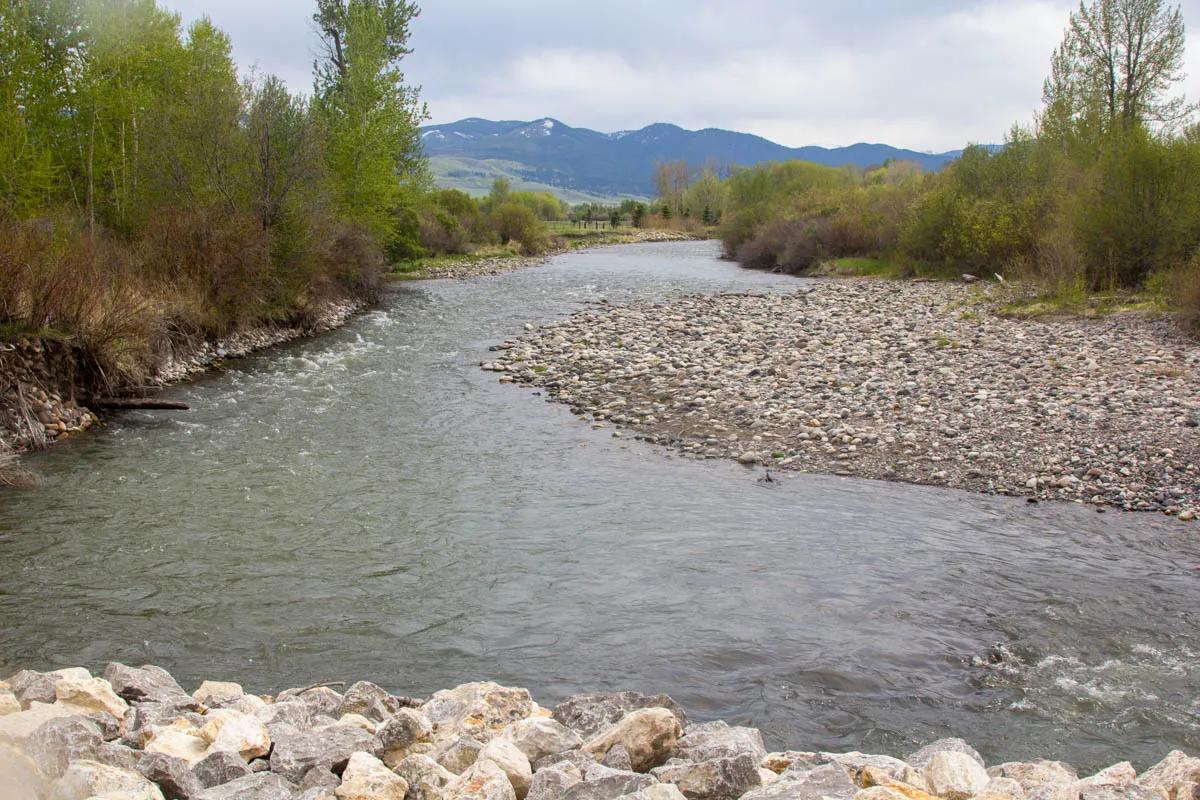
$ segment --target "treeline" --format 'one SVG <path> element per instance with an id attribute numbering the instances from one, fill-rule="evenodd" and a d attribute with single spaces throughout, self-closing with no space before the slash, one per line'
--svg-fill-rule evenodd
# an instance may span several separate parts
<path id="1" fill-rule="evenodd" d="M 184 29 L 179 17 L 149 0 L 0 0 L 0 335 L 66 336 L 86 348 L 110 375 L 134 376 L 147 367 L 154 346 L 165 333 L 210 336 L 267 320 L 295 320 L 318 310 L 328 298 L 372 296 L 386 262 L 421 246 L 414 210 L 430 188 L 417 130 L 426 110 L 399 70 L 417 8 L 405 0 L 318 0 L 314 20 L 325 48 L 316 62 L 312 95 L 294 93 L 274 76 L 239 77 L 227 35 L 204 18 Z"/>
<path id="2" fill-rule="evenodd" d="M 1045 84 L 1045 104 L 1031 128 L 1014 127 L 1002 148 L 971 147 L 945 171 L 930 176 L 909 163 L 893 163 L 867 172 L 798 163 L 765 165 L 737 173 L 724 183 L 726 202 L 720 233 L 727 254 L 750 266 L 799 272 L 831 258 L 869 256 L 897 261 L 912 269 L 953 270 L 987 276 L 998 273 L 1032 281 L 1048 294 L 1070 301 L 1100 290 L 1149 290 L 1193 309 L 1200 309 L 1200 127 L 1189 123 L 1195 107 L 1172 93 L 1183 72 L 1184 30 L 1181 12 L 1157 0 L 1095 0 L 1072 14 L 1064 41 L 1053 55 L 1052 74 Z"/>
<path id="3" fill-rule="evenodd" d="M 496 179 L 488 197 L 477 199 L 460 190 L 446 189 L 433 191 L 422 198 L 416 213 L 419 234 L 418 247 L 404 255 L 410 259 L 422 257 L 470 253 L 482 246 L 516 244 L 525 255 L 535 255 L 546 251 L 553 244 L 547 222 L 567 219 L 568 207 L 564 202 L 550 193 L 513 190 L 506 179 Z"/>

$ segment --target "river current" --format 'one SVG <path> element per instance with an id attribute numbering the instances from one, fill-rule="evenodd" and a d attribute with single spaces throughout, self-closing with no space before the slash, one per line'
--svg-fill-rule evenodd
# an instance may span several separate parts
<path id="1" fill-rule="evenodd" d="M 989 760 L 1056 757 L 1090 769 L 1128 758 L 1143 768 L 1175 748 L 1200 751 L 1200 542 L 1193 527 L 1149 516 L 824 476 L 792 476 L 771 488 L 738 464 L 688 460 L 587 424 L 562 407 L 478 369 L 491 345 L 592 302 L 710 291 L 792 292 L 798 280 L 748 271 L 718 260 L 712 242 L 615 247 L 557 257 L 546 267 L 473 280 L 413 282 L 396 287 L 383 306 L 336 332 L 253 356 L 166 393 L 193 406 L 185 413 L 128 413 L 100 431 L 28 459 L 47 481 L 38 491 L 0 491 L 0 676 L 23 667 L 102 666 L 109 660 L 163 665 L 188 686 L 206 678 L 236 680 L 261 693 L 328 680 L 370 679 L 398 693 L 420 695 L 477 678 L 528 687 L 544 706 L 580 691 L 632 689 L 672 694 L 694 717 L 760 726 L 772 747 L 904 753 L 933 738 L 952 735 L 971 740 Z"/>

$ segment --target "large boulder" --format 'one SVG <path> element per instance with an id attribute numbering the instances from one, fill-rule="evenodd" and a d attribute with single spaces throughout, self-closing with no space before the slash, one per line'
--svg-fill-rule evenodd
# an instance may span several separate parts
<path id="1" fill-rule="evenodd" d="M 316 731 L 302 731 L 284 725 L 274 731 L 274 746 L 270 758 L 270 769 L 292 781 L 299 781 L 309 769 L 318 766 L 340 772 L 355 752 L 372 752 L 375 737 L 354 726 L 335 726 Z"/>
<path id="2" fill-rule="evenodd" d="M 216 751 L 206 755 L 192 766 L 192 771 L 199 781 L 202 788 L 209 788 L 227 783 L 250 775 L 251 771 L 249 767 L 239 754 L 229 751 Z"/>
<path id="3" fill-rule="evenodd" d="M 745 727 L 732 727 L 723 722 L 711 722 L 691 726 L 677 743 L 674 756 L 687 761 L 702 761 L 745 754 L 752 756 L 757 765 L 768 755 L 759 729 Z"/>
<path id="4" fill-rule="evenodd" d="M 310 716 L 320 715 L 337 716 L 344 700 L 343 695 L 326 686 L 319 686 L 300 689 L 289 689 L 278 694 L 275 699 L 276 704 L 280 704 L 292 701 L 298 701 L 308 706 L 311 712 Z"/>
<path id="5" fill-rule="evenodd" d="M 923 747 L 906 757 L 904 761 L 917 770 L 924 770 L 928 765 L 934 754 L 940 752 L 958 752 L 968 755 L 982 767 L 986 767 L 984 760 L 976 750 L 963 740 L 958 738 L 947 738 L 935 741 Z"/>
<path id="6" fill-rule="evenodd" d="M 408 708 L 401 708 L 375 731 L 376 751 L 382 754 L 384 761 L 390 768 L 413 752 L 416 745 L 428 743 L 433 731 L 433 725 L 425 715 L 419 711 Z"/>
<path id="7" fill-rule="evenodd" d="M 993 777 L 1011 778 L 1019 783 L 1029 800 L 1058 800 L 1065 790 L 1069 790 L 1079 779 L 1075 769 L 1061 762 L 1045 760 L 1035 760 L 1027 762 L 1007 762 L 988 769 L 988 774 Z"/>
<path id="8" fill-rule="evenodd" d="M 239 683 L 210 681 L 205 680 L 196 691 L 192 693 L 192 698 L 198 703 L 210 709 L 216 709 L 236 706 L 245 696 L 244 688 Z"/>
<path id="9" fill-rule="evenodd" d="M 1141 788 L 1149 790 L 1168 800 L 1190 800 L 1183 791 L 1185 787 L 1190 787 L 1194 793 L 1194 787 L 1200 785 L 1200 758 L 1191 757 L 1180 751 L 1172 751 L 1165 759 L 1149 769 L 1138 778 L 1137 785 Z"/>
<path id="10" fill-rule="evenodd" d="M 673 784 L 657 784 L 641 789 L 634 793 L 621 796 L 618 800 L 687 800 L 686 796 Z"/>
<path id="11" fill-rule="evenodd" d="M 23 670 L 15 674 L 7 681 L 9 690 L 11 690 L 23 709 L 28 709 L 33 702 L 47 704 L 54 703 L 57 698 L 56 687 L 59 680 L 70 679 L 82 681 L 91 679 L 91 674 L 84 668 L 67 668 L 44 673 L 28 670 Z"/>
<path id="12" fill-rule="evenodd" d="M 246 776 L 224 784 L 205 789 L 194 800 L 292 800 L 297 786 L 280 776 L 267 772 Z"/>
<path id="13" fill-rule="evenodd" d="M 532 763 L 542 758 L 582 747 L 583 739 L 579 734 L 551 718 L 537 716 L 515 722 L 503 730 L 499 736 L 511 740 L 527 757 Z"/>
<path id="14" fill-rule="evenodd" d="M 429 755 L 440 765 L 455 774 L 463 774 L 476 760 L 484 745 L 472 737 L 463 735 L 443 742 L 430 751 Z"/>
<path id="15" fill-rule="evenodd" d="M 568 788 L 562 800 L 614 800 L 625 795 L 634 794 L 658 783 L 657 779 L 650 775 L 613 769 L 597 764 L 591 764 L 584 773 L 584 779 Z"/>
<path id="16" fill-rule="evenodd" d="M 533 774 L 529 759 L 512 741 L 498 736 L 486 744 L 480 752 L 476 763 L 485 760 L 493 762 L 505 773 L 513 787 L 516 797 L 520 800 L 525 797 L 529 790 Z"/>
<path id="17" fill-rule="evenodd" d="M 43 797 L 48 787 L 48 780 L 36 762 L 23 751 L 14 746 L 0 742 L 0 800 L 26 800 Z"/>
<path id="18" fill-rule="evenodd" d="M 661 707 L 639 708 L 627 714 L 603 732 L 587 742 L 583 749 L 594 757 L 602 759 L 614 745 L 621 745 L 628 751 L 634 771 L 646 771 L 665 762 L 671 755 L 682 732 L 678 718 L 670 710 Z"/>
<path id="19" fill-rule="evenodd" d="M 102 678 L 92 678 L 82 679 L 74 677 L 67 677 L 58 681 L 55 685 L 56 700 L 60 703 L 77 708 L 83 713 L 107 713 L 119 720 L 123 718 L 128 708 L 128 704 L 114 692 L 110 684 Z"/>
<path id="20" fill-rule="evenodd" d="M 238 753 L 244 760 L 249 761 L 270 754 L 271 741 L 266 726 L 255 717 L 230 708 L 212 710 L 206 717 L 207 722 L 200 731 L 201 737 L 208 743 L 207 752 L 226 750 Z"/>
<path id="21" fill-rule="evenodd" d="M 108 664 L 103 674 L 104 679 L 110 684 L 115 693 L 129 703 L 140 703 L 147 702 L 160 703 L 198 711 L 199 705 L 174 679 L 168 672 L 156 666 L 147 665 L 137 669 L 117 662 Z"/>
<path id="22" fill-rule="evenodd" d="M 22 710 L 20 702 L 13 691 L 9 687 L 4 687 L 0 689 L 0 716 L 18 713 Z"/>
<path id="23" fill-rule="evenodd" d="M 79 710 L 56 704 L 51 705 L 35 701 L 26 709 L 17 713 L 0 716 L 0 742 L 7 742 L 23 747 L 40 727 L 51 720 L 79 716 Z"/>
<path id="24" fill-rule="evenodd" d="M 556 765 L 542 769 L 534 773 L 526 800 L 556 800 L 561 797 L 572 787 L 582 781 L 582 773 L 577 766 L 569 762 L 563 762 Z"/>
<path id="25" fill-rule="evenodd" d="M 159 753 L 146 753 L 140 759 L 136 767 L 137 772 L 159 787 L 166 800 L 192 800 L 200 794 L 204 787 L 185 761 Z"/>
<path id="26" fill-rule="evenodd" d="M 762 781 L 758 769 L 758 760 L 749 754 L 744 753 L 736 756 L 715 758 L 699 762 L 690 762 L 674 760 L 653 770 L 652 774 L 661 782 L 675 784 L 689 800 L 735 800 L 755 788 L 761 786 Z"/>
<path id="27" fill-rule="evenodd" d="M 181 718 L 167 725 L 152 725 L 142 731 L 141 736 L 146 752 L 159 753 L 181 759 L 190 765 L 194 764 L 204 758 L 209 752 L 210 740 L 202 734 L 202 729 L 188 719 Z"/>
<path id="28" fill-rule="evenodd" d="M 406 781 L 387 767 L 383 762 L 368 753 L 356 752 L 350 758 L 342 777 L 341 785 L 334 791 L 338 800 L 405 800 L 409 787 Z"/>
<path id="29" fill-rule="evenodd" d="M 845 769 L 834 763 L 810 769 L 807 773 L 794 772 L 787 778 L 781 778 L 771 783 L 752 790 L 743 796 L 743 800 L 853 800 L 859 789 L 850 778 Z"/>
<path id="30" fill-rule="evenodd" d="M 507 776 L 500 767 L 490 760 L 478 760 L 446 787 L 443 796 L 444 800 L 516 800 L 515 791 Z"/>
<path id="31" fill-rule="evenodd" d="M 345 694 L 335 716 L 340 717 L 347 714 L 357 714 L 381 723 L 400 709 L 399 701 L 376 684 L 366 681 L 359 681 L 351 686 Z"/>
<path id="32" fill-rule="evenodd" d="M 923 774 L 932 793 L 948 800 L 968 800 L 981 792 L 988 784 L 990 777 L 980 762 L 970 754 L 959 751 L 941 750 L 933 753 L 923 770 Z"/>
<path id="33" fill-rule="evenodd" d="M 94 722 L 83 716 L 70 716 L 52 719 L 37 728 L 27 740 L 25 746 L 26 751 L 49 777 L 56 778 L 64 773 L 71 762 L 79 760 L 91 760 L 100 761 L 97 754 L 103 742 L 100 729 Z"/>
<path id="34" fill-rule="evenodd" d="M 591 739 L 632 711 L 645 708 L 665 708 L 675 715 L 682 729 L 687 727 L 688 723 L 685 712 L 667 695 L 648 696 L 635 692 L 584 694 L 572 696 L 554 708 L 552 714 L 553 719 L 578 733 L 585 739 Z"/>
<path id="35" fill-rule="evenodd" d="M 49 800 L 85 800 L 97 796 L 120 793 L 123 800 L 164 800 L 164 796 L 158 787 L 137 772 L 111 767 L 88 759 L 73 762 L 63 775 L 50 787 Z"/>
<path id="36" fill-rule="evenodd" d="M 516 721 L 530 717 L 536 707 L 527 690 L 502 686 L 493 682 L 476 682 L 437 692 L 420 709 L 433 725 L 435 741 L 440 742 L 467 735 L 485 744 L 501 730 Z"/>

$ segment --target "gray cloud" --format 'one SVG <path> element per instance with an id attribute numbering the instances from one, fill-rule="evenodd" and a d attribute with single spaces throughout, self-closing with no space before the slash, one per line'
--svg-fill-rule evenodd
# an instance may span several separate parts
<path id="1" fill-rule="evenodd" d="M 1050 53 L 1061 37 L 1072 0 L 975 0 L 968 2 L 882 0 L 810 1 L 615 0 L 599 5 L 528 0 L 447 0 L 426 3 L 414 31 L 415 52 L 404 64 L 409 80 L 420 85 L 436 123 L 472 116 L 518 120 L 552 116 L 572 125 L 611 131 L 666 121 L 693 128 L 710 126 L 749 131 L 792 145 L 881 141 L 917 149 L 946 150 L 971 141 L 997 142 L 1014 121 L 1028 121 L 1039 102 Z M 166 0 L 188 20 L 205 12 L 232 35 L 239 63 L 282 75 L 293 89 L 307 90 L 315 45 L 308 1 Z M 1190 35 L 1188 95 L 1200 98 L 1200 35 Z M 1200 27 L 1200 0 L 1183 2 L 1184 15 Z"/>

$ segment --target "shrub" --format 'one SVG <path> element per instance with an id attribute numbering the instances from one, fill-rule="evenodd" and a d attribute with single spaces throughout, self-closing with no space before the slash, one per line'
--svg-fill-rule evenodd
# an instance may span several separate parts
<path id="1" fill-rule="evenodd" d="M 439 208 L 422 210 L 419 214 L 421 247 L 428 253 L 432 255 L 463 253 L 467 252 L 468 244 L 468 235 L 456 217 Z"/>
<path id="2" fill-rule="evenodd" d="M 502 204 L 491 211 L 490 218 L 491 224 L 502 244 L 506 245 L 514 240 L 520 244 L 523 252 L 528 255 L 544 252 L 549 247 L 549 239 L 546 227 L 527 206 L 512 202 Z"/>

